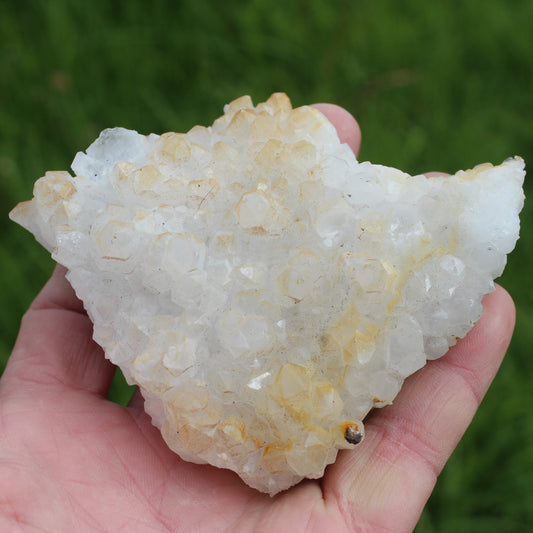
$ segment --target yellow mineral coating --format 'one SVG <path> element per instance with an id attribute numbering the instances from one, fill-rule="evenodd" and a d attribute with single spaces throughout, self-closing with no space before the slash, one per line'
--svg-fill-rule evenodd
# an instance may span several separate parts
<path id="1" fill-rule="evenodd" d="M 259 151 L 255 154 L 254 159 L 255 166 L 254 171 L 254 175 L 262 176 L 263 175 L 269 175 L 279 167 L 281 162 L 280 160 L 283 156 L 284 145 L 282 141 L 277 139 L 269 139 L 264 145 L 259 144 Z M 275 172 L 276 173 L 279 177 L 279 172 Z"/>
<path id="2" fill-rule="evenodd" d="M 236 207 L 236 212 L 239 223 L 243 229 L 248 229 L 257 228 L 266 232 L 273 215 L 273 211 L 270 197 L 261 190 L 257 190 L 246 193 L 242 196 Z"/>
<path id="3" fill-rule="evenodd" d="M 276 122 L 272 121 L 269 115 L 265 114 L 266 116 L 257 115 L 250 125 L 249 135 L 253 138 L 261 139 L 264 138 L 264 139 L 281 138 L 282 132 L 279 126 Z"/>
<path id="4" fill-rule="evenodd" d="M 352 341 L 354 333 L 361 321 L 361 314 L 356 304 L 352 303 L 334 323 L 330 325 L 325 333 L 324 333 L 322 341 L 323 346 L 331 348 L 337 346 L 341 349 Z"/>
<path id="5" fill-rule="evenodd" d="M 13 221 L 24 220 L 28 219 L 34 212 L 35 206 L 33 201 L 25 201 L 18 203 L 16 207 L 12 209 L 10 213 L 10 217 Z"/>
<path id="6" fill-rule="evenodd" d="M 281 367 L 271 390 L 271 395 L 284 402 L 297 403 L 309 394 L 310 384 L 310 370 L 304 366 L 291 363 L 286 363 Z"/>
<path id="7" fill-rule="evenodd" d="M 241 442 L 245 439 L 246 435 L 246 428 L 245 424 L 243 420 L 234 416 L 232 416 L 227 418 L 224 422 L 219 425 L 218 429 L 231 441 L 235 443 Z"/>
<path id="8" fill-rule="evenodd" d="M 290 440 L 284 444 L 278 443 L 267 444 L 263 449 L 262 458 L 262 464 L 267 471 L 273 474 L 278 473 L 282 473 L 287 471 L 287 452 L 291 450 L 293 446 L 293 444 Z"/>
<path id="9" fill-rule="evenodd" d="M 251 97 L 249 95 L 245 95 L 234 100 L 226 106 L 225 111 L 225 115 L 237 114 L 240 110 L 247 109 L 252 109 L 253 105 Z"/>
<path id="10" fill-rule="evenodd" d="M 247 109 L 242 109 L 237 111 L 226 128 L 226 132 L 229 137 L 232 138 L 238 139 L 249 135 L 250 131 L 250 127 L 256 118 L 256 116 L 253 110 Z"/>
<path id="11" fill-rule="evenodd" d="M 172 405 L 174 412 L 179 413 L 180 411 L 191 412 L 206 409 L 209 399 L 209 394 L 206 388 L 195 387 L 191 386 L 186 386 L 178 390 L 167 396 L 167 400 L 170 405 Z"/>
<path id="12" fill-rule="evenodd" d="M 318 267 L 319 263 L 319 257 L 307 247 L 298 247 L 288 261 L 288 267 L 278 276 L 277 280 L 282 294 L 292 299 L 295 303 L 299 302 L 313 291 L 313 286 L 320 276 Z"/>
<path id="13" fill-rule="evenodd" d="M 474 168 L 466 170 L 463 172 L 458 173 L 457 177 L 459 181 L 463 182 L 466 181 L 470 181 L 476 178 L 478 174 L 489 169 L 494 168 L 492 164 L 487 162 L 476 166 Z"/>
<path id="14" fill-rule="evenodd" d="M 162 134 L 159 140 L 159 149 L 156 153 L 160 161 L 168 164 L 187 161 L 191 155 L 190 144 L 186 135 L 172 132 Z"/>
<path id="15" fill-rule="evenodd" d="M 198 208 L 202 207 L 203 204 L 210 199 L 215 196 L 220 188 L 219 184 L 215 178 L 209 178 L 211 179 L 196 180 L 190 181 L 187 186 L 187 196 L 189 201 Z"/>
<path id="16" fill-rule="evenodd" d="M 102 227 L 97 229 L 92 233 L 96 244 L 99 248 L 101 253 L 102 259 L 107 259 L 121 261 L 127 260 L 133 252 L 134 246 L 130 237 L 135 230 L 134 223 L 117 220 L 111 220 Z"/>
<path id="17" fill-rule="evenodd" d="M 291 102 L 288 96 L 284 93 L 273 93 L 267 100 L 266 102 L 258 104 L 255 108 L 258 113 L 266 112 L 275 116 L 280 115 L 287 115 L 293 111 Z M 238 102 L 241 100 L 238 99 L 234 102 Z M 250 101 L 250 105 L 252 105 L 251 100 Z"/>
<path id="18" fill-rule="evenodd" d="M 153 165 L 147 165 L 134 171 L 131 177 L 134 190 L 138 194 L 149 193 L 153 194 L 154 185 L 162 181 L 163 177 L 157 168 Z"/>
<path id="19" fill-rule="evenodd" d="M 297 132 L 303 130 L 307 131 L 312 134 L 316 133 L 324 124 L 322 119 L 323 115 L 316 109 L 307 107 L 302 107 L 293 110 L 290 114 L 288 120 L 288 128 Z"/>
<path id="20" fill-rule="evenodd" d="M 233 247 L 235 240 L 235 233 L 219 233 L 215 238 L 216 249 L 222 252 L 228 251 Z"/>
<path id="21" fill-rule="evenodd" d="M 291 363 L 286 363 L 281 367 L 275 380 L 269 391 L 270 396 L 285 409 L 290 416 L 300 423 L 305 425 L 309 423 L 312 415 L 309 402 L 311 389 L 314 384 L 312 381 L 312 371 L 310 368 Z"/>
<path id="22" fill-rule="evenodd" d="M 60 201 L 67 201 L 78 191 L 72 182 L 72 178 L 68 172 L 62 171 L 48 171 L 43 178 L 36 181 L 34 188 L 34 195 L 39 198 L 40 204 L 51 209 Z"/>
<path id="23" fill-rule="evenodd" d="M 281 176 L 273 180 L 272 185 L 272 192 L 279 197 L 283 198 L 288 194 L 289 190 L 289 185 L 288 181 L 285 176 Z"/>
<path id="24" fill-rule="evenodd" d="M 359 363 L 364 364 L 368 362 L 371 359 L 375 352 L 377 341 L 381 332 L 380 327 L 377 323 L 364 319 L 359 324 L 352 337 L 344 346 L 344 354 L 345 360 L 348 364 L 355 357 Z"/>
<path id="25" fill-rule="evenodd" d="M 178 446 L 183 447 L 189 453 L 200 456 L 216 445 L 215 436 L 206 432 L 204 427 L 200 426 L 198 427 L 190 423 L 178 426 L 177 432 L 175 426 L 169 424 L 165 424 L 162 429 L 164 437 L 170 442 L 179 442 Z"/>
<path id="26" fill-rule="evenodd" d="M 319 420 L 328 419 L 336 419 L 342 412 L 344 404 L 337 390 L 331 382 L 323 380 L 317 382 L 313 388 L 312 395 L 312 412 Z"/>

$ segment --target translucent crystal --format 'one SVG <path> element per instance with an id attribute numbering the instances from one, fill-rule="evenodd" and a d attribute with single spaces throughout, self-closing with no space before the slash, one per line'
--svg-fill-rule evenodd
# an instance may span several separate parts
<path id="1" fill-rule="evenodd" d="M 466 334 L 482 313 L 481 298 L 491 290 L 518 238 L 524 164 L 517 156 L 496 167 L 486 164 L 450 177 L 409 176 L 401 171 L 357 161 L 348 146 L 340 143 L 334 128 L 318 110 L 306 107 L 293 110 L 286 95 L 276 94 L 255 108 L 248 96 L 226 105 L 225 112 L 210 128 L 196 127 L 186 134 L 143 135 L 120 128 L 106 129 L 85 153 L 77 153 L 72 166 L 75 177 L 66 172 L 49 172 L 36 182 L 33 200 L 17 205 L 10 216 L 33 233 L 57 261 L 68 267 L 68 277 L 94 323 L 94 337 L 111 361 L 120 366 L 128 381 L 140 385 L 146 408 L 168 444 L 183 459 L 234 470 L 251 486 L 273 495 L 305 478 L 319 478 L 341 448 L 354 448 L 364 436 L 363 419 L 370 409 L 391 404 L 406 377 L 432 359 L 442 356 L 455 341 Z"/>

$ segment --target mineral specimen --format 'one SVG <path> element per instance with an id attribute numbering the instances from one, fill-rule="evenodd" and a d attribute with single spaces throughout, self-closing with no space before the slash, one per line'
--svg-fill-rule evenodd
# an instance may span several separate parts
<path id="1" fill-rule="evenodd" d="M 77 154 L 72 165 L 75 177 L 66 172 L 49 172 L 36 182 L 33 200 L 17 205 L 10 216 L 33 233 L 58 262 L 68 267 L 68 277 L 94 324 L 94 337 L 130 382 L 140 385 L 146 409 L 171 449 L 186 460 L 234 470 L 252 487 L 273 495 L 305 478 L 319 478 L 341 448 L 353 448 L 364 438 L 363 419 L 372 408 L 391 404 L 405 379 L 431 359 L 441 357 L 456 340 L 466 334 L 482 313 L 481 297 L 490 291 L 518 237 L 524 164 L 517 156 L 496 167 L 486 164 L 450 177 L 410 176 L 398 170 L 356 160 L 347 145 L 341 144 L 333 126 L 315 108 L 293 108 L 285 95 L 279 93 L 255 107 L 247 96 L 226 105 L 225 114 L 210 127 L 194 127 L 186 134 L 143 135 L 121 128 L 105 130 L 86 152 Z"/>

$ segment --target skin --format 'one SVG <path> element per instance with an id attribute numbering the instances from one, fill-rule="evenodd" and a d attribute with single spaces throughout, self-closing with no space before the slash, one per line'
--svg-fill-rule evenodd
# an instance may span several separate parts
<path id="1" fill-rule="evenodd" d="M 18 339 L 0 384 L 0 531 L 96 531 L 273 532 L 403 532 L 412 531 L 444 465 L 472 419 L 506 352 L 514 325 L 515 310 L 511 298 L 500 286 L 483 300 L 484 314 L 470 333 L 438 361 L 433 361 L 408 379 L 393 405 L 373 412 L 365 421 L 366 437 L 356 450 L 340 452 L 336 463 L 328 467 L 322 480 L 306 481 L 272 498 L 247 487 L 233 472 L 187 463 L 169 450 L 143 410 L 142 398 L 137 392 L 127 408 L 106 400 L 114 369 L 91 338 L 91 322 L 64 276 L 65 269 L 59 266 L 23 318 Z M 358 153 L 361 137 L 358 124 L 350 114 L 335 105 L 316 105 L 337 126 L 341 140 Z"/>

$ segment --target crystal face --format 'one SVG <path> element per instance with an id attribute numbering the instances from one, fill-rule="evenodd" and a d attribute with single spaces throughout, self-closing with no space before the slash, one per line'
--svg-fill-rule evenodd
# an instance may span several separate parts
<path id="1" fill-rule="evenodd" d="M 77 153 L 72 166 L 75 177 L 66 172 L 49 172 L 35 183 L 33 200 L 19 204 L 10 216 L 34 234 L 58 262 L 68 267 L 68 277 L 94 324 L 94 337 L 130 382 L 141 387 L 146 409 L 170 448 L 186 460 L 235 470 L 248 485 L 273 495 L 305 478 L 319 478 L 341 448 L 354 448 L 364 437 L 363 417 L 373 408 L 391 404 L 405 378 L 439 356 L 469 331 L 482 312 L 481 297 L 492 290 L 518 237 L 525 163 L 517 156 L 496 167 L 486 164 L 450 177 L 410 176 L 398 170 L 356 160 L 347 145 L 341 144 L 334 128 L 320 112 L 308 107 L 293 109 L 287 96 L 279 93 L 255 107 L 247 96 L 226 105 L 225 112 L 210 128 L 196 126 L 186 134 L 143 135 L 122 128 L 106 129 L 85 153 Z"/>

